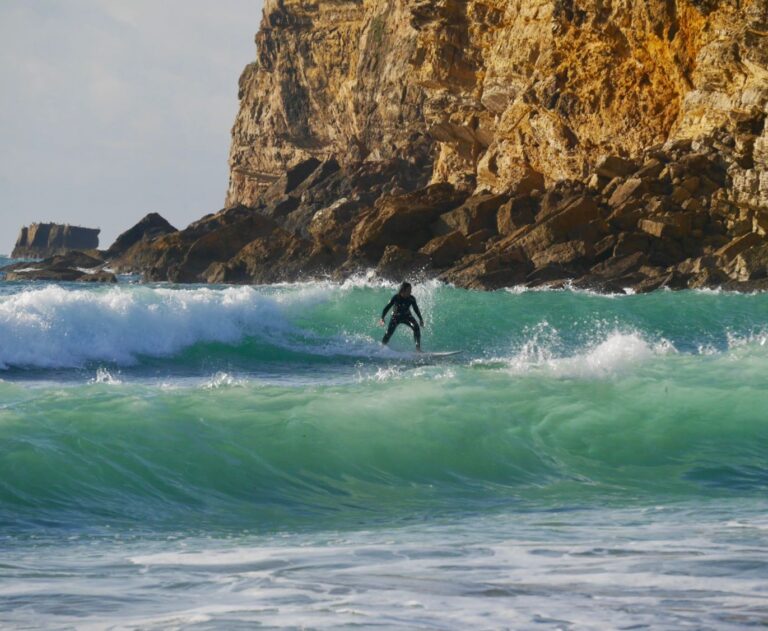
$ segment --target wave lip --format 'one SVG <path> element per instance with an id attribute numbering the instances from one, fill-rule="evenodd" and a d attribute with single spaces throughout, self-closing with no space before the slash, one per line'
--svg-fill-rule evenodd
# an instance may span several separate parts
<path id="1" fill-rule="evenodd" d="M 0 303 L 0 338 L 5 341 L 0 347 L 0 367 L 76 368 L 94 360 L 123 365 L 135 364 L 139 356 L 161 357 L 173 355 L 198 342 L 236 343 L 249 334 L 290 331 L 279 299 L 258 294 L 253 288 L 242 287 L 217 290 L 204 288 L 185 290 L 154 288 L 113 288 L 106 291 L 68 290 L 54 285 L 5 297 Z"/>
<path id="2" fill-rule="evenodd" d="M 568 354 L 558 353 L 557 349 L 562 345 L 557 331 L 543 321 L 535 329 L 528 340 L 512 356 L 495 358 L 488 360 L 474 360 L 473 365 L 487 365 L 504 367 L 513 375 L 523 375 L 531 373 L 542 373 L 555 378 L 603 379 L 624 374 L 629 370 L 657 358 L 676 353 L 674 346 L 666 340 L 662 339 L 657 342 L 649 342 L 640 332 L 615 330 L 598 340 Z"/>

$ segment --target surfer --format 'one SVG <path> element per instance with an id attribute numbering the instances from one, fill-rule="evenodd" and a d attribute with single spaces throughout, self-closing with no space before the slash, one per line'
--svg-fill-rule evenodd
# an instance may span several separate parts
<path id="1" fill-rule="evenodd" d="M 386 332 L 382 340 L 382 344 L 387 344 L 399 324 L 404 324 L 412 329 L 417 352 L 421 351 L 420 342 L 420 326 L 424 325 L 423 318 L 418 307 L 415 299 L 411 294 L 411 284 L 407 282 L 403 282 L 397 294 L 396 293 L 385 307 L 381 315 L 380 324 L 384 326 L 384 319 L 388 311 L 392 308 L 393 312 Z M 412 307 L 418 317 L 419 321 L 418 324 L 410 311 Z"/>

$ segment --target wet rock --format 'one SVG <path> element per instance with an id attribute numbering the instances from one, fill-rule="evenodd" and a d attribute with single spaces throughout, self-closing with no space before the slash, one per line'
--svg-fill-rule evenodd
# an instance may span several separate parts
<path id="1" fill-rule="evenodd" d="M 122 256 L 133 246 L 141 240 L 150 241 L 166 234 L 177 232 L 177 229 L 173 226 L 158 213 L 150 213 L 145 216 L 136 224 L 128 230 L 119 235 L 115 241 L 105 253 L 106 259 L 112 259 Z"/>
<path id="2" fill-rule="evenodd" d="M 100 258 L 80 251 L 72 251 L 62 255 L 58 255 L 36 262 L 22 262 L 3 267 L 0 271 L 7 281 L 31 281 L 68 282 L 100 282 L 113 283 L 118 281 L 114 273 L 101 269 L 105 262 Z"/>
<path id="3" fill-rule="evenodd" d="M 502 256 L 493 255 L 489 256 L 482 256 L 459 268 L 452 269 L 440 276 L 440 280 L 468 289 L 480 289 L 491 290 L 520 285 L 524 283 L 530 268 L 524 258 L 517 260 L 510 260 Z"/>
<path id="4" fill-rule="evenodd" d="M 618 258 L 612 258 L 596 265 L 590 269 L 590 274 L 599 278 L 616 280 L 626 276 L 631 273 L 636 271 L 644 265 L 648 264 L 648 255 L 644 252 L 635 252 L 626 256 Z"/>
<path id="5" fill-rule="evenodd" d="M 681 273 L 677 269 L 658 275 L 650 277 L 635 284 L 633 287 L 636 293 L 648 293 L 662 288 L 671 289 L 686 289 L 691 275 Z"/>

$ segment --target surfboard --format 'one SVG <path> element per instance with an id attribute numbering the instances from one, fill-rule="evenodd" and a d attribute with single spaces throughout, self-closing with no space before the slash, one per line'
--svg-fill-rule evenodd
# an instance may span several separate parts
<path id="1" fill-rule="evenodd" d="M 436 357 L 449 357 L 457 355 L 463 352 L 459 350 L 457 351 L 430 352 L 415 353 L 417 356 Z"/>

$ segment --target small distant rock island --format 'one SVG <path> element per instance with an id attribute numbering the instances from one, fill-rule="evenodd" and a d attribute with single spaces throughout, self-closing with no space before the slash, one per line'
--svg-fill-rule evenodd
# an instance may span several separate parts
<path id="1" fill-rule="evenodd" d="M 150 213 L 129 230 L 122 234 L 107 251 L 97 250 L 99 229 L 93 229 L 53 224 L 33 224 L 22 229 L 12 256 L 16 258 L 44 258 L 40 261 L 15 263 L 0 269 L 0 275 L 8 281 L 99 282 L 115 283 L 118 279 L 109 267 L 109 261 L 124 254 L 132 248 L 178 230 L 156 213 Z"/>
<path id="2" fill-rule="evenodd" d="M 34 223 L 22 228 L 12 254 L 12 258 L 46 258 L 66 254 L 74 250 L 94 250 L 98 248 L 100 229 L 89 228 L 51 223 Z"/>

